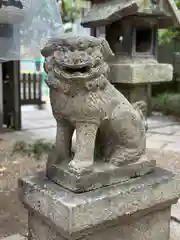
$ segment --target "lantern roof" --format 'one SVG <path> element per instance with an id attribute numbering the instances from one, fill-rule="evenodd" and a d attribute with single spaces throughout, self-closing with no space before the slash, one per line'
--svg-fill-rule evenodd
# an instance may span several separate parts
<path id="1" fill-rule="evenodd" d="M 177 7 L 174 0 L 108 0 L 91 0 L 92 4 L 92 7 L 82 20 L 81 24 L 85 27 L 92 27 L 103 26 L 119 20 L 125 17 L 132 15 L 151 16 L 158 19 L 158 28 L 179 27 L 180 25 L 180 12 Z"/>

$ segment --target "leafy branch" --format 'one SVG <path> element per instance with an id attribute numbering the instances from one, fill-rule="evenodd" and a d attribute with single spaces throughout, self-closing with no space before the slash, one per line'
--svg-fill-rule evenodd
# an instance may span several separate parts
<path id="1" fill-rule="evenodd" d="M 171 42 L 171 41 L 177 39 L 175 40 L 180 40 L 180 28 L 169 28 L 171 29 L 167 29 L 161 30 L 159 32 L 159 43 L 162 44 L 168 43 Z M 180 0 L 175 0 L 176 4 L 178 8 L 179 10 L 180 8 Z"/>

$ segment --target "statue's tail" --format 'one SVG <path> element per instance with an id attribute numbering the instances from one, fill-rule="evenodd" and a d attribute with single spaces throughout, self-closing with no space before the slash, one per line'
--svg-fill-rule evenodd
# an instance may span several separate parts
<path id="1" fill-rule="evenodd" d="M 135 110 L 138 111 L 141 117 L 141 118 L 145 123 L 146 132 L 148 129 L 148 125 L 146 120 L 147 116 L 147 104 L 143 101 L 138 101 L 132 104 L 132 105 Z"/>

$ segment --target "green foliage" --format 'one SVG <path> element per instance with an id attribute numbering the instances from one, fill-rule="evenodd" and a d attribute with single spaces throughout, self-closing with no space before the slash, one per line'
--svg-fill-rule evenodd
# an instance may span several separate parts
<path id="1" fill-rule="evenodd" d="M 169 28 L 171 29 L 167 29 L 161 30 L 159 32 L 159 42 L 160 44 L 164 44 L 170 42 L 174 39 L 180 39 L 180 28 Z M 175 0 L 177 6 L 180 10 L 180 0 Z"/>
<path id="2" fill-rule="evenodd" d="M 38 159 L 44 154 L 48 154 L 51 150 L 53 146 L 53 144 L 48 142 L 46 142 L 43 140 L 38 140 L 33 144 L 31 146 L 31 151 L 36 158 Z"/>
<path id="3" fill-rule="evenodd" d="M 61 11 L 61 15 L 63 23 L 72 22 L 73 22 L 78 18 L 80 17 L 81 1 L 79 0 L 78 1 L 76 0 L 75 3 L 76 4 L 73 4 L 73 0 L 64 0 L 64 8 L 62 12 Z"/>
<path id="4" fill-rule="evenodd" d="M 178 93 L 166 93 L 168 92 L 161 94 L 156 97 L 155 96 L 152 100 L 152 105 L 153 111 L 156 111 L 161 112 L 166 115 L 172 115 L 180 117 L 180 94 Z"/>
<path id="5" fill-rule="evenodd" d="M 20 153 L 27 154 L 28 152 L 28 144 L 24 141 L 18 141 L 14 144 L 13 149 L 13 151 L 11 152 L 16 153 Z"/>
<path id="6" fill-rule="evenodd" d="M 180 9 L 180 0 L 177 0 L 175 1 L 178 8 Z"/>
<path id="7" fill-rule="evenodd" d="M 165 44 L 170 42 L 174 39 L 178 39 L 180 38 L 180 34 L 179 29 L 173 28 L 172 29 L 168 29 L 162 30 L 159 31 L 159 43 L 161 44 Z"/>
<path id="8" fill-rule="evenodd" d="M 12 152 L 12 154 L 18 153 L 30 156 L 32 155 L 38 160 L 44 154 L 48 154 L 51 150 L 53 148 L 53 144 L 51 142 L 47 142 L 42 139 L 38 140 L 37 140 L 33 143 L 27 143 L 24 141 L 18 141 L 14 144 Z"/>

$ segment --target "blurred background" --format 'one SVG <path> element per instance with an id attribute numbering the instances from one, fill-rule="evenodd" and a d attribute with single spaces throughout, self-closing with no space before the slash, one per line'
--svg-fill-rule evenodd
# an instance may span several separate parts
<path id="1" fill-rule="evenodd" d="M 88 35 L 90 34 L 90 30 L 86 28 L 83 28 L 80 24 L 82 16 L 87 12 L 90 7 L 90 3 L 88 1 L 76 0 L 57 0 L 58 5 L 62 20 L 63 26 L 65 32 L 72 32 L 73 34 Z M 48 88 L 45 83 L 44 81 L 46 77 L 46 75 L 43 69 L 43 64 L 44 60 L 42 56 L 39 54 L 36 55 L 36 52 L 39 53 L 39 51 L 33 51 L 33 53 L 32 50 L 21 59 L 20 64 L 21 73 L 24 74 L 42 73 L 41 79 L 42 83 L 42 96 L 43 100 L 46 100 L 48 95 Z M 23 48 L 23 46 L 20 47 Z"/>

